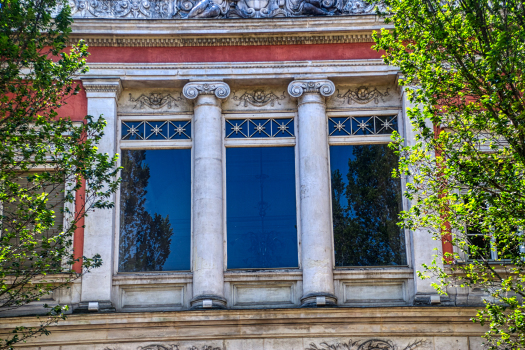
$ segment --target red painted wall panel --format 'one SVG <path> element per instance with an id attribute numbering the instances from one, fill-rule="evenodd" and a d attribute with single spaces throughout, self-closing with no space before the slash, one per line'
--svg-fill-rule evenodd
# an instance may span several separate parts
<path id="1" fill-rule="evenodd" d="M 82 88 L 80 92 L 76 95 L 71 96 L 65 100 L 65 104 L 60 108 L 57 111 L 59 117 L 71 117 L 72 120 L 77 121 L 81 121 L 87 114 L 87 99 L 86 94 L 84 89 Z M 79 83 L 82 87 L 82 84 L 79 80 L 74 83 Z"/>
<path id="2" fill-rule="evenodd" d="M 205 62 L 242 62 L 324 60 L 376 59 L 381 57 L 382 53 L 371 49 L 373 43 L 350 43 L 348 44 L 331 44 L 255 46 L 232 46 L 210 47 L 93 47 L 89 47 L 90 56 L 87 62 L 126 63 L 150 63 Z"/>

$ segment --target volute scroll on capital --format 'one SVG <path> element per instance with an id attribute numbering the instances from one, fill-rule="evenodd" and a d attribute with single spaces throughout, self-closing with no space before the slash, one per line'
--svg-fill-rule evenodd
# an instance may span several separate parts
<path id="1" fill-rule="evenodd" d="M 301 96 L 306 93 L 318 93 L 325 97 L 330 97 L 335 91 L 335 86 L 333 82 L 329 80 L 297 80 L 290 83 L 288 87 L 288 93 L 293 97 L 297 98 Z"/>
<path id="2" fill-rule="evenodd" d="M 182 92 L 184 96 L 188 99 L 194 99 L 201 95 L 215 95 L 218 99 L 223 99 L 227 98 L 230 94 L 230 89 L 229 85 L 223 82 L 190 82 L 185 85 Z"/>

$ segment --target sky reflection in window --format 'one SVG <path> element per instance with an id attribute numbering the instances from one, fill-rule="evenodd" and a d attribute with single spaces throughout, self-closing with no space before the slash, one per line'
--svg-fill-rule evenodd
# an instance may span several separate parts
<path id="1" fill-rule="evenodd" d="M 226 152 L 227 176 L 227 239 L 228 269 L 294 268 L 298 267 L 297 228 L 296 207 L 294 147 L 252 147 L 248 148 L 228 148 Z"/>

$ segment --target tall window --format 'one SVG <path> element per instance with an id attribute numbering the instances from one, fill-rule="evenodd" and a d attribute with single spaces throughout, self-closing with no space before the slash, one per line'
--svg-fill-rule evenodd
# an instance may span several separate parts
<path id="1" fill-rule="evenodd" d="M 343 144 L 339 145 L 336 138 L 331 137 L 330 155 L 333 227 L 334 234 L 335 266 L 365 266 L 406 265 L 405 241 L 403 231 L 397 224 L 399 214 L 402 208 L 402 195 L 400 179 L 392 178 L 392 170 L 398 166 L 397 156 L 389 149 L 387 144 L 364 144 L 369 137 L 384 138 L 388 142 L 389 135 L 396 124 L 395 117 L 360 117 L 356 118 L 338 118 L 346 121 L 348 130 Z M 336 118 L 330 118 L 330 124 L 334 124 L 332 130 L 339 128 L 344 129 L 344 123 L 337 124 Z M 371 135 L 361 136 L 356 142 L 355 135 Z M 347 143 L 360 143 L 353 145 Z"/>
<path id="2" fill-rule="evenodd" d="M 294 146 L 280 146 L 276 147 L 231 147 L 226 150 L 227 225 L 227 265 L 229 269 L 298 268 L 298 256 L 295 178 L 295 167 Z M 254 131 L 259 125 L 264 126 L 265 121 L 257 121 L 247 123 L 255 123 Z M 268 126 L 268 133 L 261 137 L 271 138 L 273 134 Z M 290 125 L 290 120 L 282 121 L 281 125 Z M 246 131 L 247 138 L 253 133 Z"/>
<path id="3" fill-rule="evenodd" d="M 191 149 L 125 149 L 121 151 L 122 166 L 120 196 L 120 221 L 119 272 L 160 271 L 190 271 L 191 233 Z M 171 131 L 168 127 L 174 123 L 150 122 L 139 125 L 146 125 L 143 130 L 136 131 L 131 123 L 122 123 L 122 139 L 130 140 L 130 135 L 137 140 L 149 140 L 156 144 L 163 142 L 172 146 L 177 144 L 169 142 Z M 164 132 L 165 136 L 154 135 L 147 137 L 151 130 L 152 134 Z M 133 145 L 143 141 L 128 141 Z M 155 131 L 155 123 L 161 125 Z"/>

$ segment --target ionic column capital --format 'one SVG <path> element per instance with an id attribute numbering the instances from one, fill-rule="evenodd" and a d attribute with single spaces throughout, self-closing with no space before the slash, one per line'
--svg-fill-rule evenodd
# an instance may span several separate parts
<path id="1" fill-rule="evenodd" d="M 191 100 L 196 98 L 200 95 L 214 95 L 219 99 L 224 99 L 228 97 L 230 93 L 230 89 L 229 85 L 223 82 L 189 82 L 184 86 L 183 90 L 183 94 L 186 98 Z"/>
<path id="2" fill-rule="evenodd" d="M 296 80 L 290 83 L 288 87 L 288 93 L 293 97 L 298 98 L 307 93 L 315 93 L 325 97 L 331 96 L 335 91 L 335 86 L 333 82 L 329 80 L 323 79 L 321 80 Z"/>

